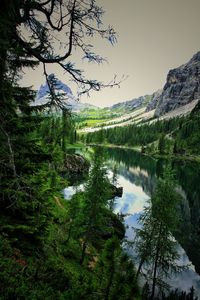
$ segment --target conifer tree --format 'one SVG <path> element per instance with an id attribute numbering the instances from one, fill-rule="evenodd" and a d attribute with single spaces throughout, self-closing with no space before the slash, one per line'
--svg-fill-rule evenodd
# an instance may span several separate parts
<path id="1" fill-rule="evenodd" d="M 62 1 L 58 0 L 1 0 L 0 5 L 0 158 L 0 255 L 1 260 L 0 267 L 0 293 L 3 299 L 61 299 L 68 288 L 68 281 L 73 277 L 61 262 L 60 257 L 50 255 L 49 244 L 50 227 L 55 221 L 55 193 L 61 190 L 60 181 L 55 165 L 60 154 L 57 150 L 61 145 L 61 132 L 56 131 L 59 120 L 50 120 L 50 128 L 45 129 L 52 152 L 46 147 L 40 129 L 42 118 L 38 112 L 53 106 L 63 107 L 62 96 L 55 93 L 56 78 L 48 77 L 47 65 L 56 64 L 63 69 L 67 76 L 78 85 L 78 95 L 94 90 L 98 91 L 104 86 L 111 86 L 97 81 L 93 78 L 88 80 L 82 72 L 71 60 L 71 54 L 76 49 L 80 50 L 84 59 L 88 61 L 102 62 L 103 58 L 93 53 L 92 46 L 87 43 L 87 38 L 95 35 L 108 40 L 111 44 L 115 42 L 115 33 L 112 27 L 105 28 L 101 22 L 103 11 L 94 0 L 81 1 L 77 0 Z M 36 68 L 40 63 L 43 67 L 43 71 L 49 86 L 51 96 L 46 105 L 35 108 L 29 104 L 35 100 L 35 93 L 29 88 L 19 87 L 19 79 L 25 68 Z M 117 85 L 114 79 L 111 85 Z M 65 150 L 65 141 L 62 146 Z M 61 254 L 62 261 L 65 261 Z"/>
<path id="2" fill-rule="evenodd" d="M 165 150 L 165 137 L 163 133 L 159 139 L 158 144 L 158 148 L 159 154 L 164 154 Z"/>
<path id="3" fill-rule="evenodd" d="M 140 261 L 138 269 L 138 273 L 141 272 L 142 266 L 147 263 L 146 268 L 152 267 L 152 273 L 148 271 L 147 276 L 149 276 L 149 283 L 151 280 L 151 294 L 150 299 L 154 300 L 156 288 L 166 288 L 163 279 L 170 277 L 171 273 L 179 271 L 180 268 L 176 262 L 176 261 L 179 256 L 177 250 L 177 243 L 172 235 L 176 229 L 179 221 L 179 217 L 177 213 L 177 206 L 181 196 L 175 191 L 175 185 L 171 168 L 167 167 L 162 178 L 159 179 L 155 192 L 152 197 L 151 202 L 142 215 L 141 214 L 140 220 L 142 228 L 137 230 L 135 243 L 136 251 L 140 258 Z"/>
<path id="4" fill-rule="evenodd" d="M 106 170 L 103 164 L 103 151 L 101 147 L 95 149 L 92 168 L 89 179 L 86 186 L 84 200 L 82 208 L 82 225 L 83 233 L 84 239 L 83 237 L 82 253 L 80 261 L 82 265 L 83 261 L 84 262 L 86 250 L 87 246 L 92 243 L 97 244 L 100 238 L 101 234 L 104 227 L 104 212 L 105 206 L 108 200 L 109 193 L 108 192 L 108 181 L 106 175 Z"/>

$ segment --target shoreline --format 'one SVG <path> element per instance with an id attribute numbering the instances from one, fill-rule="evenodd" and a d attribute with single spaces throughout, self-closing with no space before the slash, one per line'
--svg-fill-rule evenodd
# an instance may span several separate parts
<path id="1" fill-rule="evenodd" d="M 155 159 L 162 159 L 160 158 L 169 159 L 173 159 L 182 161 L 183 160 L 187 161 L 191 161 L 195 162 L 200 163 L 200 156 L 196 155 L 191 155 L 193 154 L 187 155 L 181 155 L 165 154 L 161 155 L 157 153 L 142 153 L 141 151 L 142 147 L 140 146 L 129 146 L 125 145 L 107 144 L 96 144 L 92 143 L 94 144 L 89 144 L 84 146 L 98 146 L 110 148 L 115 148 L 132 150 L 140 153 L 143 155 L 148 156 Z"/>

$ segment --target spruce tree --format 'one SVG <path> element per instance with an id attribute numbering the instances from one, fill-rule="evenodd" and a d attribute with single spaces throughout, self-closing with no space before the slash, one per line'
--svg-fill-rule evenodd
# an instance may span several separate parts
<path id="1" fill-rule="evenodd" d="M 163 280 L 171 275 L 172 272 L 177 272 L 181 269 L 176 262 L 179 256 L 177 250 L 177 243 L 172 235 L 176 230 L 180 218 L 177 212 L 177 206 L 181 196 L 175 191 L 175 186 L 173 174 L 171 168 L 167 167 L 163 175 L 163 178 L 160 178 L 157 184 L 156 190 L 152 196 L 151 202 L 147 208 L 146 206 L 144 213 L 140 216 L 141 229 L 137 229 L 135 244 L 136 248 L 136 252 L 140 259 L 138 270 L 138 275 L 144 265 L 147 269 L 152 268 L 152 273 L 148 271 L 146 275 L 149 276 L 148 284 L 151 282 L 151 292 L 150 299 L 154 300 L 156 287 L 162 290 L 163 288 L 167 287 Z"/>
<path id="2" fill-rule="evenodd" d="M 85 191 L 85 195 L 84 200 L 82 206 L 82 222 L 83 238 L 82 253 L 80 261 L 82 265 L 83 261 L 84 262 L 86 250 L 87 246 L 94 244 L 98 244 L 104 227 L 104 211 L 106 204 L 108 200 L 109 193 L 108 192 L 108 181 L 106 175 L 106 170 L 103 163 L 103 151 L 100 147 L 95 149 L 93 160 L 93 165 L 91 170 L 89 179 L 86 185 Z"/>

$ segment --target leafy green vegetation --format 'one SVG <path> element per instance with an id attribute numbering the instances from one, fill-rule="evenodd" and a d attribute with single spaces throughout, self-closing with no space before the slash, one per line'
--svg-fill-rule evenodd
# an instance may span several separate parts
<path id="1" fill-rule="evenodd" d="M 46 65 L 52 63 L 61 67 L 70 78 L 78 84 L 80 94 L 107 86 L 93 79 L 86 79 L 82 71 L 69 61 L 73 49 L 79 49 L 87 60 L 99 63 L 104 59 L 92 52 L 92 46 L 87 43 L 88 36 L 99 35 L 113 44 L 115 40 L 115 32 L 112 27 L 102 28 L 101 19 L 104 11 L 93 1 L 67 1 L 49 0 L 45 1 L 27 0 L 3 0 L 1 4 L 0 19 L 0 149 L 0 299 L 5 300 L 17 299 L 24 300 L 53 299 L 84 300 L 141 299 L 133 260 L 125 253 L 122 245 L 125 231 L 122 217 L 113 213 L 110 199 L 113 197 L 105 168 L 102 149 L 98 147 L 94 152 L 91 169 L 85 184 L 85 192 L 78 192 L 69 200 L 65 200 L 62 191 L 68 182 L 61 173 L 68 149 L 77 141 L 75 121 L 81 124 L 87 122 L 88 116 L 77 119 L 73 119 L 63 102 L 63 95 L 55 94 L 56 76 L 48 76 Z M 147 134 L 148 124 L 111 131 L 103 131 L 87 136 L 87 142 L 103 142 L 112 140 L 115 144 L 146 145 L 158 141 L 158 151 L 162 154 L 172 147 L 166 148 L 166 134 L 173 140 L 177 137 L 176 145 L 172 143 L 174 154 L 184 147 L 192 151 L 197 140 L 196 136 L 191 139 L 191 133 L 199 128 L 199 120 L 196 114 L 192 120 L 186 118 L 181 123 L 177 120 L 152 124 L 153 131 L 149 137 Z M 36 95 L 31 89 L 19 86 L 19 79 L 25 67 L 34 68 L 42 64 L 50 94 L 45 104 L 36 107 L 32 105 Z M 95 120 L 105 120 L 118 116 L 119 112 L 110 113 L 103 109 L 101 113 L 91 110 L 89 118 Z M 159 189 L 153 199 L 155 203 L 160 198 Z M 68 37 L 65 45 L 62 40 L 63 34 Z M 64 49 L 65 54 L 57 53 L 58 49 Z M 166 180 L 160 188 L 164 188 L 168 181 Z M 119 85 L 115 81 L 108 86 Z M 158 277 L 154 276 L 153 285 Z M 180 144 L 183 137 L 185 144 Z M 169 230 L 164 237 L 168 238 Z M 170 212 L 174 209 L 169 205 Z M 168 193 L 172 198 L 174 193 Z M 168 184 L 167 189 L 172 187 Z M 176 131 L 178 125 L 180 130 Z"/>
<path id="2" fill-rule="evenodd" d="M 179 220 L 180 222 L 180 217 L 177 211 L 178 203 L 180 199 L 180 195 L 175 190 L 174 178 L 171 170 L 168 165 L 162 178 L 159 179 L 156 189 L 152 196 L 151 201 L 142 214 L 139 219 L 142 226 L 141 229 L 137 229 L 135 243 L 135 247 L 137 255 L 140 259 L 137 274 L 140 275 L 143 265 L 146 265 L 146 275 L 147 283 L 151 289 L 149 292 L 149 299 L 154 299 L 156 292 L 156 290 L 163 291 L 168 288 L 166 280 L 173 273 L 179 272 L 181 268 L 177 263 L 179 256 L 177 248 L 177 243 L 172 234 L 176 231 Z"/>
<path id="3" fill-rule="evenodd" d="M 108 209 L 108 202 L 110 197 L 109 186 L 103 162 L 103 154 L 97 150 L 94 155 L 93 164 L 84 192 L 78 193 L 69 201 L 64 200 L 62 190 L 69 183 L 60 175 L 68 149 L 76 140 L 76 132 L 73 119 L 63 102 L 63 96 L 55 93 L 56 77 L 47 75 L 46 64 L 53 63 L 58 65 L 79 84 L 79 91 L 83 93 L 92 89 L 98 90 L 105 85 L 93 79 L 88 81 L 83 75 L 82 71 L 75 68 L 74 64 L 66 60 L 71 54 L 72 48 L 79 48 L 90 61 L 100 62 L 102 58 L 91 52 L 91 47 L 83 42 L 85 36 L 94 34 L 107 39 L 112 43 L 116 40 L 114 29 L 100 27 L 103 10 L 93 1 L 85 1 L 83 7 L 81 1 L 27 1 L 3 0 L 1 4 L 0 17 L 0 137 L 1 144 L 0 154 L 0 300 L 17 299 L 23 300 L 54 299 L 67 299 L 71 300 L 98 299 L 136 299 L 139 294 L 133 263 L 124 253 L 121 245 L 124 234 L 123 222 Z M 21 72 L 25 67 L 35 68 L 40 62 L 43 66 L 44 73 L 49 88 L 50 94 L 45 104 L 37 106 L 29 105 L 34 102 L 35 94 L 30 88 L 23 88 L 18 85 Z M 57 53 L 58 47 L 54 45 L 52 30 L 55 32 L 57 46 L 59 42 L 58 32 L 69 36 L 65 45 L 60 40 L 60 48 L 66 50 L 65 54 Z M 85 23 L 81 23 L 83 17 Z M 54 23 L 55 18 L 59 21 Z"/>
<path id="4" fill-rule="evenodd" d="M 137 125 L 137 124 L 121 127 L 117 127 L 110 129 L 104 129 L 84 135 L 80 136 L 80 140 L 84 141 L 89 144 L 92 143 L 100 143 L 100 141 L 106 144 L 125 145 L 132 147 L 137 146 L 141 146 L 143 153 L 162 155 L 198 155 L 200 150 L 199 142 L 200 122 L 200 116 L 198 110 L 197 111 L 185 117 L 174 118 L 167 120 L 156 121 L 150 124 L 146 123 Z"/>
<path id="5" fill-rule="evenodd" d="M 115 112 L 115 110 L 111 110 L 108 108 L 98 108 L 96 109 L 87 109 L 83 110 L 75 115 L 74 119 L 76 123 L 77 129 L 85 128 L 86 127 L 91 127 L 100 126 L 105 123 L 104 122 L 112 120 L 114 118 L 121 116 L 122 113 L 120 112 Z"/>
<path id="6" fill-rule="evenodd" d="M 1 291 L 2 299 L 18 298 L 23 299 L 74 299 L 98 299 L 109 299 L 116 298 L 120 290 L 120 299 L 129 299 L 133 294 L 138 296 L 138 292 L 133 263 L 125 255 L 120 245 L 125 231 L 119 219 L 106 207 L 109 197 L 109 186 L 105 168 L 102 163 L 102 149 L 96 149 L 94 156 L 94 163 L 84 192 L 77 194 L 69 201 L 65 201 L 58 190 L 61 188 L 59 175 L 54 171 L 54 179 L 52 184 L 52 178 L 49 171 L 40 175 L 36 173 L 30 178 L 34 181 L 29 182 L 29 188 L 35 185 L 40 193 L 38 197 L 38 205 L 34 197 L 29 205 L 25 197 L 12 208 L 15 217 L 9 213 L 1 220 L 5 225 L 1 224 Z M 28 205 L 35 206 L 35 210 L 28 210 Z M 112 278 L 109 270 L 112 269 Z M 42 207 L 39 199 L 42 199 Z M 16 220 L 16 214 L 20 216 Z M 109 252 L 110 246 L 113 252 Z M 36 215 L 37 210 L 40 216 Z M 21 215 L 24 215 L 24 222 Z M 13 190 L 13 195 L 17 194 Z"/>

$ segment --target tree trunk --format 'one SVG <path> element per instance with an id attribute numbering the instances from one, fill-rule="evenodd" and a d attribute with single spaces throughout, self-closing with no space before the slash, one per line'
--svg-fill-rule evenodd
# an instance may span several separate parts
<path id="1" fill-rule="evenodd" d="M 70 220 L 70 224 L 68 232 L 68 236 L 66 242 L 67 243 L 68 243 L 71 237 L 72 225 L 73 227 L 72 222 L 74 221 Z"/>
<path id="2" fill-rule="evenodd" d="M 153 273 L 153 279 L 152 290 L 150 300 L 153 300 L 154 299 L 155 291 L 156 283 L 156 279 L 157 271 L 158 263 L 160 248 L 160 240 L 161 230 L 162 224 L 160 224 L 159 233 L 158 239 L 156 247 L 156 252 L 155 261 Z"/>
<path id="3" fill-rule="evenodd" d="M 81 266 L 83 264 L 85 257 L 87 244 L 85 240 L 83 243 L 81 258 L 80 261 Z"/>
<path id="4" fill-rule="evenodd" d="M 141 270 L 143 264 L 145 260 L 142 258 L 140 261 L 137 271 L 136 276 L 136 281 L 138 277 Z"/>
<path id="5" fill-rule="evenodd" d="M 15 163 L 14 153 L 11 142 L 9 134 L 5 131 L 3 127 L 2 126 L 0 127 L 5 136 L 6 136 L 7 140 L 8 147 L 10 155 L 9 156 L 10 165 L 13 171 L 13 175 L 16 179 L 17 175 Z"/>
<path id="6" fill-rule="evenodd" d="M 114 273 L 114 268 L 111 269 L 113 270 L 111 270 L 108 282 L 106 289 L 105 296 L 105 300 L 108 300 L 109 298 L 110 290 L 112 285 Z"/>

